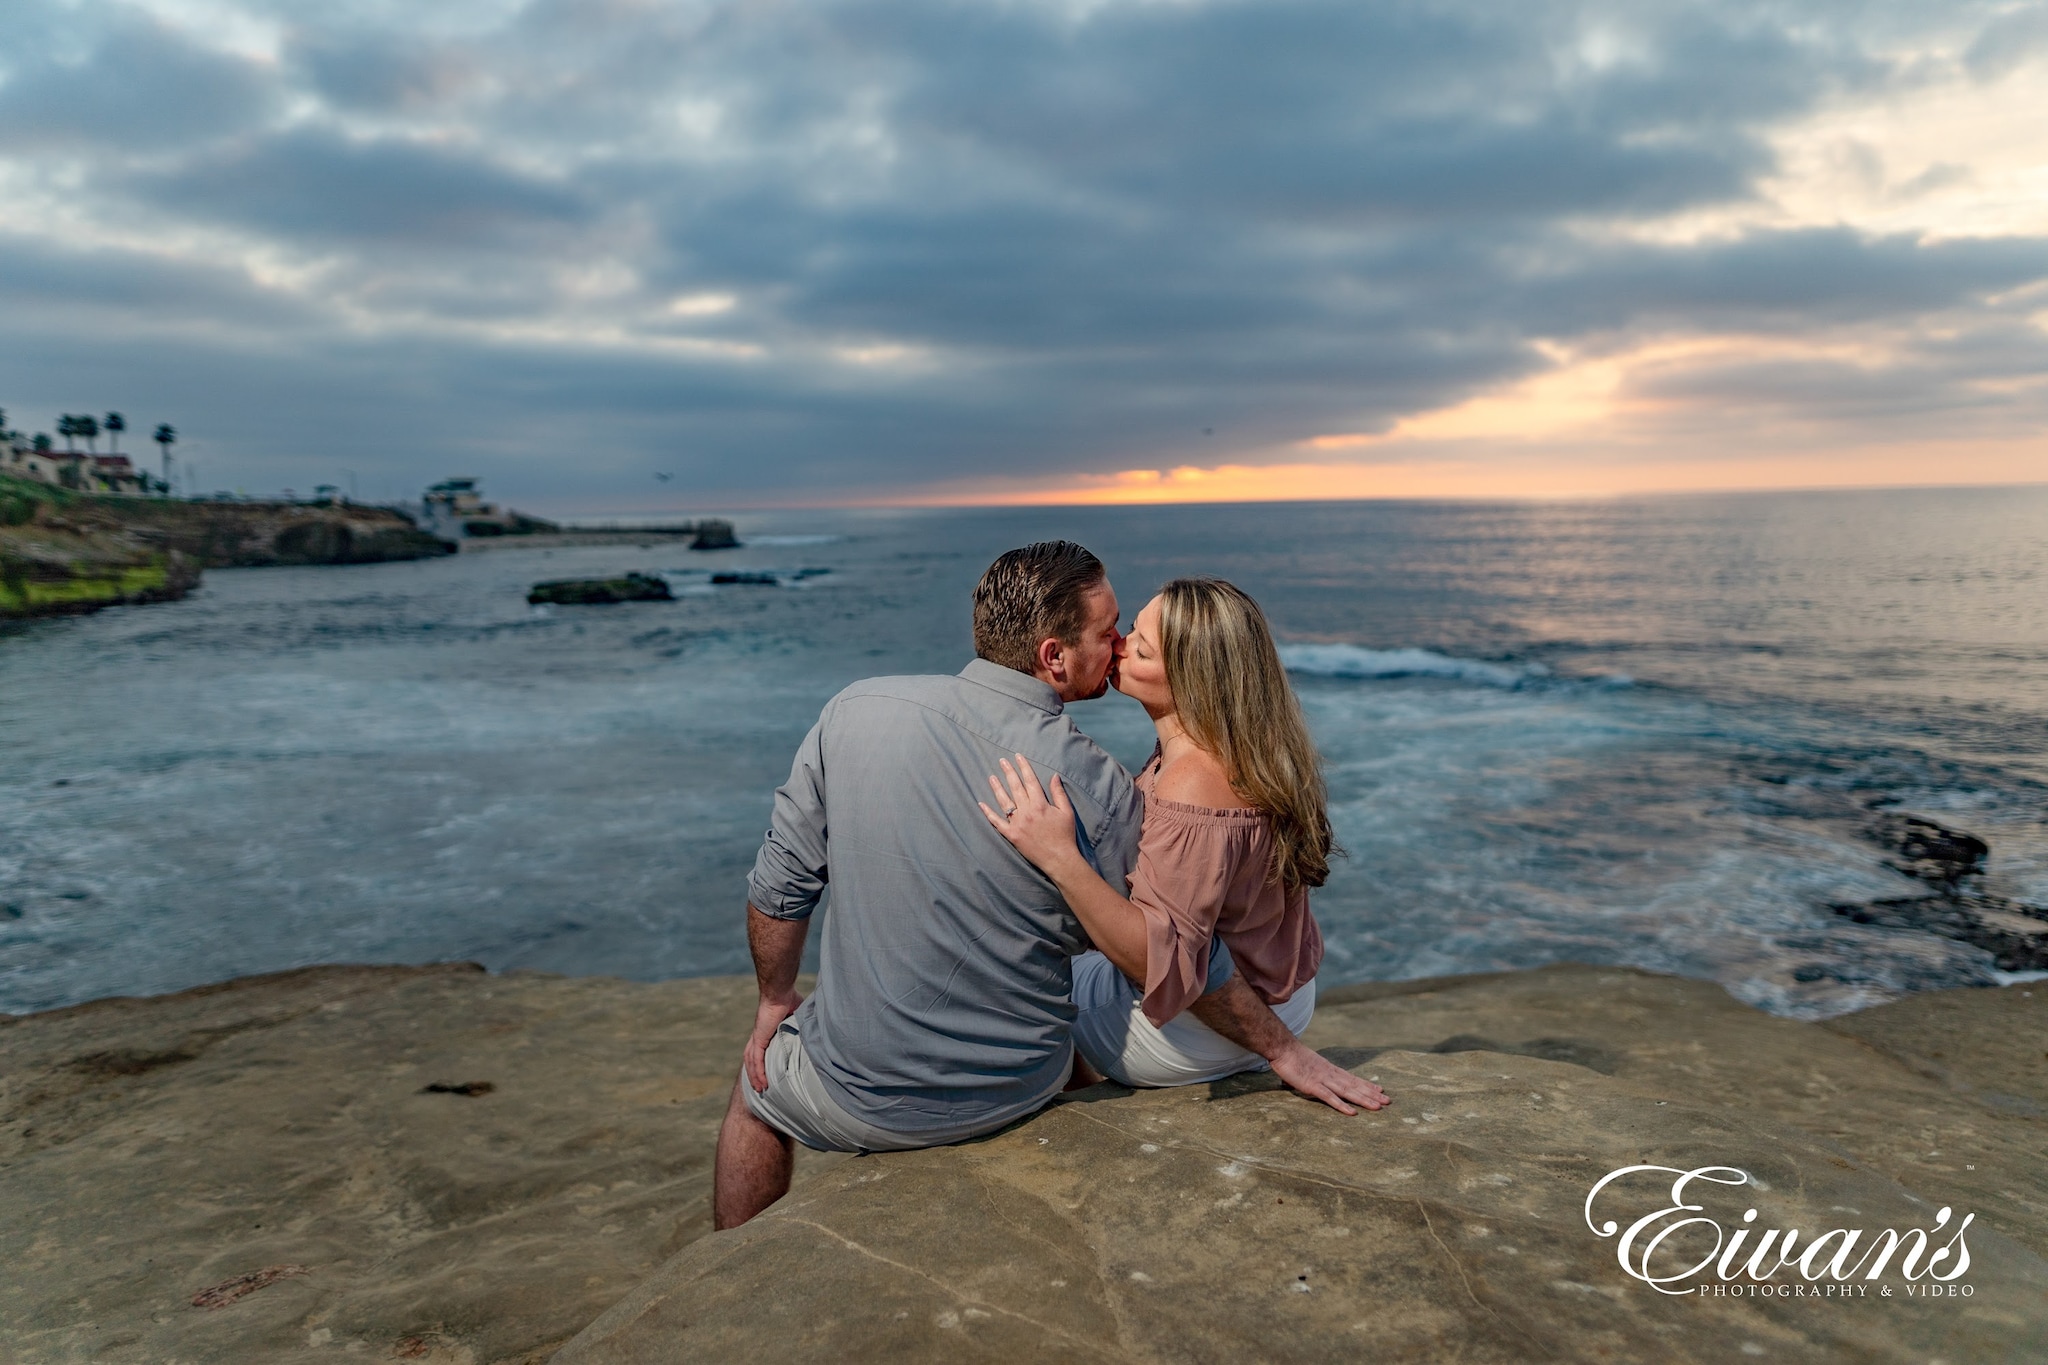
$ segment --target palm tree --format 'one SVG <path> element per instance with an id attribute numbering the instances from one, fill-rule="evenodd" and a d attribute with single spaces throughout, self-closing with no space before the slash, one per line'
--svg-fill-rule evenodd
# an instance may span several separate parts
<path id="1" fill-rule="evenodd" d="M 108 412 L 104 421 L 104 430 L 108 433 L 110 441 L 110 453 L 118 455 L 118 438 L 120 433 L 126 430 L 125 418 L 118 412 Z"/>
<path id="2" fill-rule="evenodd" d="M 153 438 L 161 449 L 164 490 L 169 493 L 171 479 L 170 473 L 171 459 L 170 449 L 177 439 L 177 434 L 174 427 L 167 423 L 161 423 L 156 426 Z"/>
<path id="3" fill-rule="evenodd" d="M 98 419 L 86 413 L 75 418 L 77 433 L 88 441 L 89 450 L 96 455 L 96 441 L 101 429 Z"/>
<path id="4" fill-rule="evenodd" d="M 57 421 L 56 428 L 58 435 L 64 439 L 68 453 L 75 451 L 73 439 L 78 434 L 77 420 L 72 414 L 62 414 Z"/>
<path id="5" fill-rule="evenodd" d="M 53 442 L 49 434 L 38 432 L 33 439 L 33 448 L 39 454 L 49 454 L 53 448 Z"/>

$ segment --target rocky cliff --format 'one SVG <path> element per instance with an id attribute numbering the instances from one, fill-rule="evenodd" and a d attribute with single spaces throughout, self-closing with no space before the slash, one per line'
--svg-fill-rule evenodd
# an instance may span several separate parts
<path id="1" fill-rule="evenodd" d="M 75 613 L 123 603 L 173 600 L 191 590 L 203 568 L 364 563 L 429 557 L 453 552 L 453 547 L 424 532 L 394 510 L 346 504 L 206 503 L 86 495 L 0 474 L 0 618 Z"/>
<path id="2" fill-rule="evenodd" d="M 94 515 L 95 500 L 31 481 L 0 476 L 0 620 L 90 612 L 110 605 L 174 600 L 185 595 L 199 580 L 199 563 L 179 549 L 119 522 Z"/>
<path id="3" fill-rule="evenodd" d="M 1818 1026 L 1760 1015 L 1709 984 L 1590 966 L 1329 991 L 1309 1040 L 1388 1087 L 1394 1107 L 1347 1120 L 1252 1078 L 1173 1092 L 1082 1091 L 990 1140 L 928 1152 L 854 1158 L 805 1156 L 792 1196 L 744 1229 L 710 1234 L 705 1210 L 713 1137 L 751 1010 L 751 983 L 725 979 L 648 985 L 447 968 L 318 968 L 150 1000 L 116 1000 L 0 1023 L 0 1357 L 13 1361 L 307 1361 L 336 1357 L 472 1362 L 747 1360 L 1999 1361 L 2048 1359 L 2047 986 L 1928 994 Z M 1670 1297 L 1629 1276 L 1583 1214 L 1589 1186 L 1619 1166 L 1726 1164 L 1755 1177 L 1735 1194 L 1775 1229 L 1906 1229 L 1969 1217 L 1970 1270 L 1934 1298 L 1893 1270 L 1860 1295 Z M 1623 1190 L 1601 1216 L 1655 1211 L 1656 1182 Z"/>
<path id="4" fill-rule="evenodd" d="M 203 568 L 353 564 L 429 558 L 454 552 L 454 547 L 419 529 L 410 519 L 391 509 L 343 503 L 324 505 L 267 502 L 203 503 L 140 499 L 96 499 L 92 514 L 189 556 Z"/>

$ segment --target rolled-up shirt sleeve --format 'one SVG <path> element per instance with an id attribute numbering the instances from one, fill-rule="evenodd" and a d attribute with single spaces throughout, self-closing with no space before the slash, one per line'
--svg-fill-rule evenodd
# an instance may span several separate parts
<path id="1" fill-rule="evenodd" d="M 814 911 L 827 885 L 827 813 L 825 808 L 822 739 L 825 718 L 821 717 L 798 750 L 788 781 L 775 792 L 772 819 L 749 879 L 749 902 L 766 916 L 785 920 L 807 919 Z"/>
<path id="2" fill-rule="evenodd" d="M 1147 966 L 1142 1009 L 1147 1019 L 1161 1027 L 1211 988 L 1211 959 L 1214 934 L 1235 869 L 1229 834 L 1210 826 L 1178 820 L 1157 811 L 1146 823 L 1136 869 L 1130 881 L 1130 900 L 1144 917 L 1147 940 Z"/>

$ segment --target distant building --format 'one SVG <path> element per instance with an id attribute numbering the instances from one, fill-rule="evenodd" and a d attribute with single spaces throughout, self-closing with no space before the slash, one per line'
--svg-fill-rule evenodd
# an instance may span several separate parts
<path id="1" fill-rule="evenodd" d="M 39 451 L 18 438 L 5 451 L 5 471 L 13 475 L 52 484 L 63 484 L 65 480 L 63 471 L 73 467 L 66 462 L 76 458 L 57 451 Z"/>
<path id="2" fill-rule="evenodd" d="M 137 471 L 128 457 L 121 455 L 99 455 L 57 450 L 40 451 L 18 439 L 0 447 L 0 471 L 77 491 L 133 496 L 149 492 L 145 477 Z"/>
<path id="3" fill-rule="evenodd" d="M 477 478 L 464 476 L 446 479 L 430 487 L 423 496 L 421 528 L 444 540 L 456 541 L 469 537 L 520 535 L 558 531 L 556 524 L 505 509 L 483 499 Z"/>
<path id="4" fill-rule="evenodd" d="M 87 477 L 93 490 L 124 495 L 139 495 L 148 492 L 148 485 L 126 455 L 89 456 L 89 465 L 81 471 Z"/>

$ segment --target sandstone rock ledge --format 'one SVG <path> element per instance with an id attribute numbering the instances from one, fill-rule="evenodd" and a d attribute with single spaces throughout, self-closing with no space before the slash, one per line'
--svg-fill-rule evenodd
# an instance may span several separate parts
<path id="1" fill-rule="evenodd" d="M 2048 985 L 1926 995 L 1818 1026 L 1776 1019 L 1742 1007 L 1710 984 L 1587 966 L 1327 992 L 1309 1041 L 1383 1081 L 1396 1107 L 1347 1120 L 1251 1079 L 1166 1093 L 1095 1087 L 987 1141 L 914 1154 L 806 1160 L 792 1196 L 745 1229 L 710 1235 L 704 1212 L 712 1137 L 751 1005 L 749 983 L 727 979 L 643 985 L 439 968 L 319 968 L 144 1001 L 111 1001 L 0 1024 L 0 1360 L 289 1361 L 336 1358 L 541 1362 L 677 1361 L 1892 1360 L 2048 1360 Z M 1938 1204 L 1973 1213 L 1969 1299 L 1669 1299 L 1626 1277 L 1580 1215 L 1589 1184 L 1634 1162 L 1738 1165 L 1757 1175 L 1768 1223 L 1805 1229 L 1927 1226 Z M 267 1270 L 281 1272 L 217 1309 L 191 1306 L 195 1293 Z"/>

